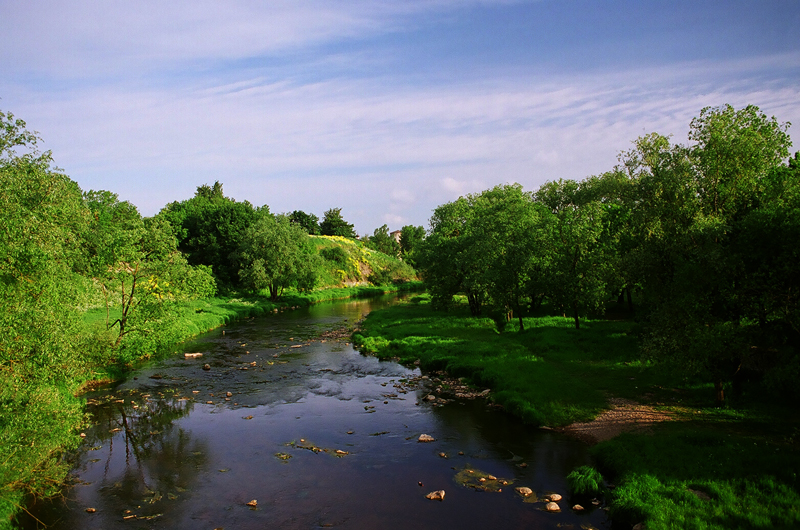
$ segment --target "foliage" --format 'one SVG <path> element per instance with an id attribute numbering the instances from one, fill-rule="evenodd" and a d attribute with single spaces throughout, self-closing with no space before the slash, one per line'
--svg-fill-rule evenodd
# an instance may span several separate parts
<path id="1" fill-rule="evenodd" d="M 604 492 L 604 480 L 600 472 L 591 466 L 580 466 L 574 470 L 566 477 L 569 489 L 575 495 L 585 495 L 595 497 Z"/>
<path id="2" fill-rule="evenodd" d="M 426 236 L 426 232 L 423 226 L 406 225 L 402 227 L 400 237 L 400 254 L 404 261 L 415 267 L 417 266 L 415 251 Z"/>
<path id="3" fill-rule="evenodd" d="M 237 253 L 239 259 L 242 264 L 239 274 L 244 285 L 254 290 L 269 289 L 271 300 L 277 300 L 287 287 L 295 287 L 301 290 L 312 290 L 317 280 L 317 255 L 313 251 L 308 234 L 299 226 L 290 222 L 286 216 L 263 216 L 255 223 L 246 229 Z"/>
<path id="4" fill-rule="evenodd" d="M 219 284 L 238 285 L 240 278 L 238 273 L 240 266 L 234 257 L 242 239 L 245 229 L 251 225 L 261 216 L 269 214 L 268 207 L 255 208 L 247 201 L 239 202 L 223 195 L 221 183 L 216 182 L 213 187 L 206 185 L 198 187 L 194 197 L 185 201 L 169 203 L 159 212 L 158 216 L 167 220 L 174 227 L 178 241 L 178 247 L 185 255 L 189 264 L 210 266 Z"/>
<path id="5" fill-rule="evenodd" d="M 308 214 L 299 210 L 294 210 L 288 217 L 291 222 L 300 225 L 309 235 L 319 235 L 320 231 L 319 220 L 317 216 L 313 214 Z"/>
<path id="6" fill-rule="evenodd" d="M 51 167 L 50 152 L 40 153 L 37 148 L 38 137 L 26 129 L 25 123 L 9 114 L 0 113 L 0 287 L 0 481 L 0 513 L 5 521 L 17 508 L 24 493 L 34 491 L 53 492 L 67 471 L 58 459 L 63 449 L 76 443 L 75 429 L 82 420 L 80 406 L 70 394 L 69 384 L 81 368 L 80 343 L 77 337 L 80 316 L 77 308 L 80 302 L 73 271 L 80 259 L 80 228 L 88 213 L 83 204 L 77 184 Z M 39 432 L 47 432 L 48 436 L 39 441 Z"/>
<path id="7" fill-rule="evenodd" d="M 389 233 L 388 226 L 385 224 L 374 230 L 373 235 L 367 239 L 366 243 L 368 247 L 385 254 L 389 256 L 398 257 L 400 253 L 400 244 Z"/>
<path id="8" fill-rule="evenodd" d="M 334 208 L 327 210 L 324 214 L 323 219 L 320 223 L 320 234 L 327 236 L 337 236 L 355 239 L 357 236 L 354 229 L 354 225 L 346 222 L 341 215 L 341 208 Z"/>

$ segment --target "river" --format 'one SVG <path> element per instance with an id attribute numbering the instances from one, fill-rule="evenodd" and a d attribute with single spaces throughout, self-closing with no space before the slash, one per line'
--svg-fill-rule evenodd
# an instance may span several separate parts
<path id="1" fill-rule="evenodd" d="M 437 374 L 420 374 L 420 370 L 358 354 L 342 335 L 342 329 L 397 298 L 384 298 L 328 303 L 235 323 L 183 344 L 174 356 L 138 369 L 127 381 L 86 395 L 93 421 L 79 450 L 69 456 L 74 468 L 63 498 L 36 502 L 29 508 L 33 516 L 22 521 L 25 528 L 76 529 L 200 529 L 329 528 L 359 529 L 458 528 L 611 528 L 603 509 L 589 505 L 583 513 L 572 512 L 564 477 L 574 468 L 590 462 L 586 445 L 558 433 L 527 427 L 482 399 L 428 400 L 435 391 Z M 561 513 L 547 513 L 539 499 L 553 492 L 562 494 Z M 425 499 L 428 492 L 445 490 L 443 501 Z M 524 485 L 536 493 L 525 499 L 514 490 Z M 419 443 L 420 434 L 428 434 L 436 441 Z M 202 357 L 186 358 L 184 353 L 202 353 Z"/>

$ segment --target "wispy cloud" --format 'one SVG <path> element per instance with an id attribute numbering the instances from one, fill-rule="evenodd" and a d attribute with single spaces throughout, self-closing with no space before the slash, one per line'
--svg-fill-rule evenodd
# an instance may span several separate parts
<path id="1" fill-rule="evenodd" d="M 558 70 L 471 64 L 460 76 L 423 79 L 391 70 L 392 59 L 359 46 L 335 46 L 318 53 L 322 43 L 354 41 L 373 35 L 407 31 L 428 14 L 464 8 L 464 1 L 419 2 L 271 2 L 267 4 L 199 2 L 177 6 L 144 2 L 130 5 L 99 3 L 63 4 L 21 3 L 5 8 L 0 30 L 15 45 L 0 48 L 0 66 L 11 74 L 0 81 L 0 106 L 22 117 L 40 131 L 59 164 L 86 189 L 112 189 L 151 215 L 169 201 L 188 198 L 199 184 L 222 180 L 227 194 L 281 211 L 300 209 L 320 214 L 332 206 L 340 207 L 361 233 L 370 233 L 378 225 L 424 224 L 434 206 L 502 182 L 519 182 L 529 189 L 555 178 L 581 178 L 610 169 L 635 137 L 655 130 L 684 141 L 690 119 L 706 106 L 755 104 L 781 120 L 800 123 L 799 52 L 778 52 L 757 57 L 700 59 L 583 71 Z M 34 29 L 39 38 L 22 35 Z"/>

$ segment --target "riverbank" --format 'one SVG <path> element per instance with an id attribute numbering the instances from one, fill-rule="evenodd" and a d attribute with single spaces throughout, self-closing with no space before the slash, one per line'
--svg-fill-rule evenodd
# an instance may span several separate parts
<path id="1" fill-rule="evenodd" d="M 794 528 L 800 525 L 800 484 L 796 473 L 800 466 L 800 420 L 795 410 L 752 401 L 723 409 L 713 408 L 711 385 L 673 378 L 641 362 L 637 346 L 638 327 L 633 321 L 604 319 L 585 321 L 577 331 L 571 320 L 559 317 L 525 318 L 525 333 L 517 333 L 513 324 L 499 334 L 492 319 L 471 317 L 465 305 L 447 313 L 431 311 L 427 296 L 418 296 L 405 303 L 370 314 L 354 338 L 362 351 L 408 363 L 417 363 L 425 370 L 444 370 L 475 385 L 492 388 L 491 399 L 527 423 L 554 428 L 589 422 L 614 407 L 612 402 L 671 419 L 619 434 L 592 447 L 598 469 L 616 486 L 605 495 L 614 522 L 633 525 L 643 521 L 647 528 Z"/>
<path id="2" fill-rule="evenodd" d="M 303 293 L 288 293 L 276 302 L 264 296 L 218 297 L 187 302 L 173 308 L 169 318 L 160 322 L 157 333 L 130 335 L 116 348 L 111 348 L 113 337 L 105 330 L 106 314 L 104 308 L 86 311 L 80 331 L 83 356 L 80 365 L 66 367 L 72 375 L 69 379 L 54 380 L 45 376 L 52 367 L 42 366 L 39 380 L 5 382 L 14 399 L 0 401 L 0 529 L 13 528 L 13 515 L 24 508 L 26 495 L 43 497 L 57 494 L 69 469 L 61 458 L 62 453 L 78 446 L 80 429 L 89 421 L 84 412 L 85 402 L 79 395 L 91 386 L 125 378 L 134 368 L 144 362 L 170 355 L 176 344 L 234 321 L 340 299 L 372 297 L 394 292 L 422 290 L 420 281 L 387 286 L 363 286 L 328 289 Z"/>

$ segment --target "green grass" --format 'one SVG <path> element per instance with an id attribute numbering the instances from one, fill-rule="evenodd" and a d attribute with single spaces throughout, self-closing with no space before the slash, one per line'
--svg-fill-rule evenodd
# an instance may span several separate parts
<path id="1" fill-rule="evenodd" d="M 628 395 L 638 392 L 637 386 L 650 384 L 650 370 L 639 363 L 632 323 L 587 319 L 577 331 L 571 319 L 559 317 L 525 318 L 526 332 L 513 332 L 516 323 L 510 323 L 505 332 L 499 334 L 491 318 L 473 318 L 463 305 L 447 313 L 432 311 L 427 296 L 415 297 L 416 303 L 405 304 L 372 313 L 365 322 L 363 331 L 353 338 L 362 350 L 384 358 L 398 357 L 402 363 L 419 359 L 422 367 L 429 370 L 445 370 L 453 375 L 468 378 L 473 384 L 491 387 L 497 402 L 527 422 L 539 425 L 558 426 L 591 419 L 607 405 L 606 394 L 612 389 Z M 600 381 L 597 377 L 598 372 L 603 374 Z"/>
<path id="2" fill-rule="evenodd" d="M 524 319 L 526 332 L 517 333 L 515 321 L 499 334 L 492 319 L 471 317 L 464 303 L 449 312 L 432 312 L 427 296 L 416 296 L 409 302 L 371 313 L 354 339 L 363 351 L 409 363 L 418 359 L 423 370 L 442 370 L 493 389 L 493 399 L 526 422 L 554 426 L 589 420 L 608 407 L 608 397 L 622 397 L 673 411 L 680 420 L 657 425 L 650 434 L 625 434 L 592 447 L 598 469 L 617 485 L 607 494 L 614 522 L 623 525 L 645 522 L 647 529 L 800 528 L 800 421 L 796 407 L 764 398 L 763 388 L 758 401 L 738 402 L 736 408 L 713 409 L 713 391 L 710 383 L 678 378 L 640 361 L 637 343 L 638 325 L 626 320 L 590 319 L 581 322 L 581 330 L 574 329 L 572 320 L 548 315 Z M 571 480 L 577 489 L 600 482 L 599 477 L 577 470 Z M 751 389 L 751 395 L 758 395 L 758 389 Z"/>

